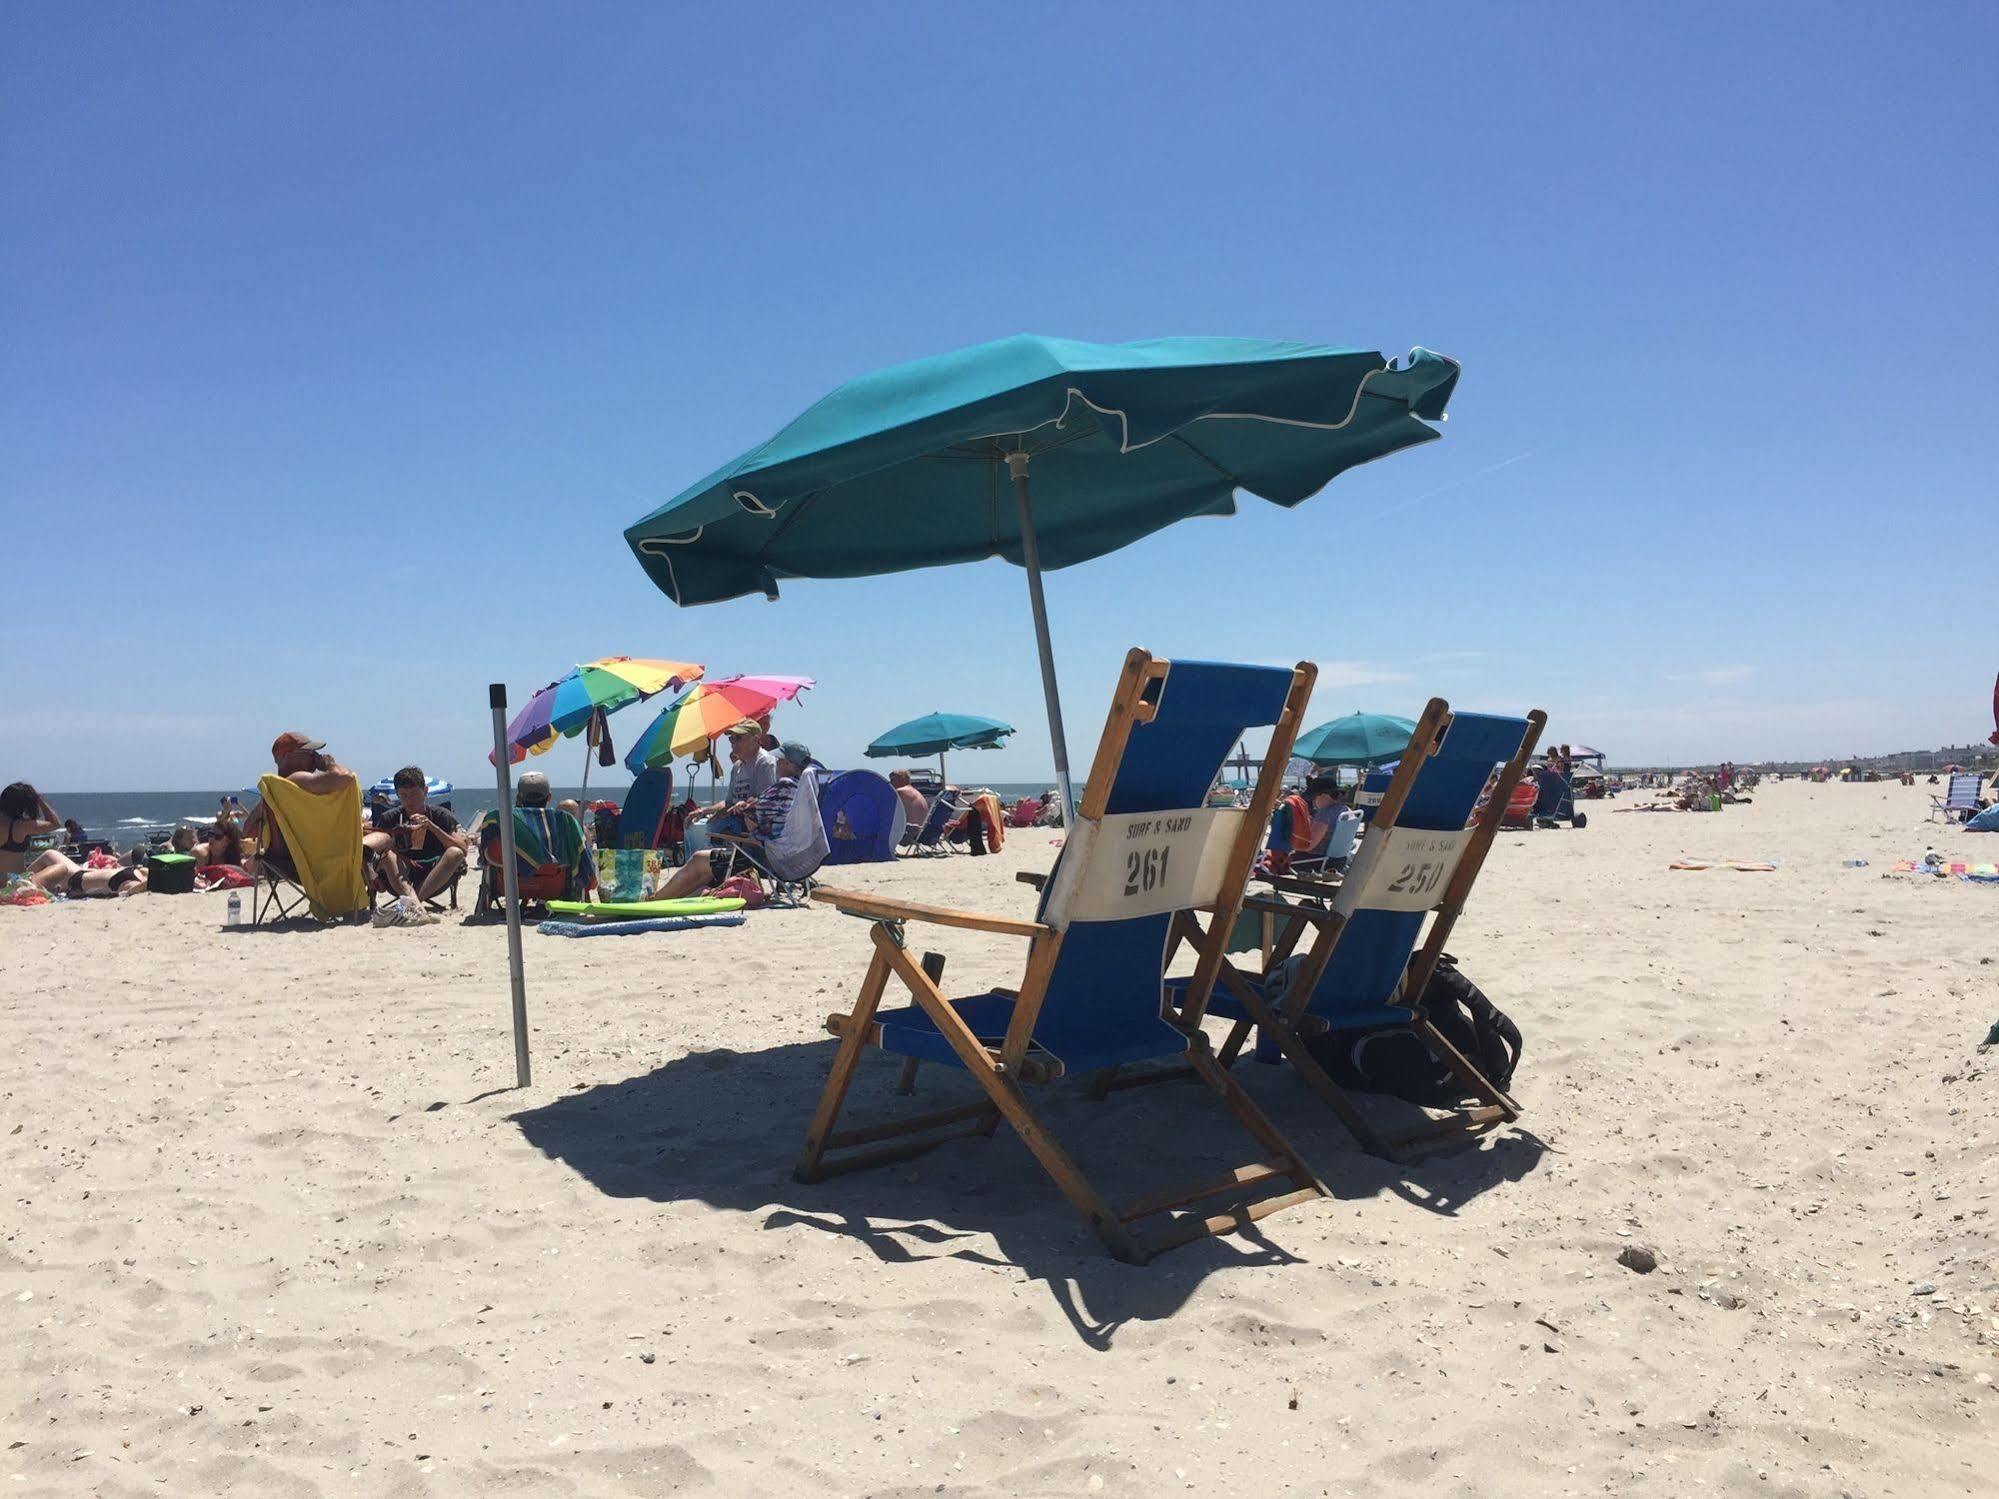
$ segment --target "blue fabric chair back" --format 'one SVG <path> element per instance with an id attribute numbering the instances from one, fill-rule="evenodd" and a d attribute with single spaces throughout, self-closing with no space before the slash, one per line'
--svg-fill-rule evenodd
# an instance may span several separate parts
<path id="1" fill-rule="evenodd" d="M 1288 669 L 1174 660 L 1164 681 L 1155 684 L 1157 709 L 1154 719 L 1134 725 L 1104 806 L 1107 815 L 1200 808 L 1230 752 L 1248 729 L 1274 725 L 1282 714 L 1294 674 Z M 1162 1021 L 1164 955 L 1172 914 L 1167 913 L 1121 921 L 1071 923 L 1066 930 L 1037 1024 L 1037 1037 L 1049 1032 L 1056 1054 L 1094 1066 L 1180 1053 L 1185 1041 Z M 1051 875 L 1038 912 L 1043 919 L 1059 882 Z M 1095 857 L 1120 857 L 1118 850 L 1100 848 Z"/>
<path id="2" fill-rule="evenodd" d="M 1377 1013 L 1394 999 L 1400 980 L 1422 932 L 1427 913 L 1361 909 L 1348 920 L 1308 1007 L 1309 1013 L 1335 1023 L 1374 1024 L 1388 1018 Z M 1530 730 L 1526 719 L 1462 713 L 1453 715 L 1437 754 L 1423 762 L 1397 820 L 1398 827 L 1434 831 L 1457 831 L 1467 826 L 1495 767 L 1511 759 Z"/>
<path id="3" fill-rule="evenodd" d="M 648 849 L 657 847 L 659 834 L 672 798 L 672 773 L 669 767 L 656 767 L 638 772 L 625 799 L 619 821 L 619 841 L 622 847 Z"/>

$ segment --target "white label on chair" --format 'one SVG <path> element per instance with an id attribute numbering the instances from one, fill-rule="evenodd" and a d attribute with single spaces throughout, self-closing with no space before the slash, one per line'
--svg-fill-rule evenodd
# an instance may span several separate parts
<path id="1" fill-rule="evenodd" d="M 1248 813 L 1236 808 L 1199 808 L 1121 815 L 1079 823 L 1066 845 L 1043 919 L 1058 929 L 1074 922 L 1125 920 L 1208 904 L 1218 896 L 1226 865 Z"/>
<path id="2" fill-rule="evenodd" d="M 1334 909 L 1346 916 L 1359 909 L 1409 911 L 1428 911 L 1438 906 L 1470 836 L 1470 829 L 1446 832 L 1397 827 L 1369 828 L 1334 901 Z"/>

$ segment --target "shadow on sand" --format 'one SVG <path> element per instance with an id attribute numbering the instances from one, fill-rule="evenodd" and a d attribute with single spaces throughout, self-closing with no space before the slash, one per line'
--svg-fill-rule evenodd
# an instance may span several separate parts
<path id="1" fill-rule="evenodd" d="M 761 1217 L 764 1230 L 805 1228 L 852 1238 L 887 1265 L 943 1256 L 1012 1266 L 1043 1283 L 1086 1344 L 1106 1349 L 1123 1324 L 1172 1316 L 1208 1274 L 1234 1267 L 1300 1262 L 1282 1246 L 1287 1226 L 1314 1208 L 1299 1207 L 1227 1236 L 1198 1240 L 1136 1268 L 1111 1259 L 1011 1131 L 954 1141 L 919 1159 L 803 1185 L 789 1174 L 834 1052 L 831 1039 L 743 1054 L 722 1050 L 690 1054 L 637 1077 L 591 1087 L 511 1117 L 531 1144 L 615 1198 L 699 1202 Z M 1206 1089 L 1193 1082 L 1165 1083 L 1090 1102 L 1077 1081 L 1032 1090 L 1034 1106 L 1101 1191 L 1115 1200 L 1173 1181 L 1192 1180 L 1253 1158 L 1257 1147 Z M 1247 1065 L 1238 1074 L 1340 1200 L 1394 1193 L 1413 1205 L 1448 1216 L 1482 1192 L 1532 1172 L 1546 1147 L 1519 1130 L 1488 1137 L 1476 1146 L 1401 1167 L 1364 1154 L 1287 1069 Z M 915 1097 L 895 1096 L 896 1061 L 876 1055 L 864 1059 L 842 1125 L 872 1122 L 968 1100 L 977 1089 L 956 1069 L 924 1067 Z"/>

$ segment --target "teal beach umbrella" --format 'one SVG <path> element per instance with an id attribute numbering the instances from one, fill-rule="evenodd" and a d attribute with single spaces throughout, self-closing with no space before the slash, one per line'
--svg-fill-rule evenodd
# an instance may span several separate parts
<path id="1" fill-rule="evenodd" d="M 1326 723 L 1299 736 L 1293 745 L 1293 756 L 1320 766 L 1372 766 L 1397 758 L 1406 748 L 1415 729 L 1414 722 L 1404 718 L 1358 712 Z"/>
<path id="2" fill-rule="evenodd" d="M 1399 365 L 1364 349 L 1192 336 L 1109 345 L 1023 335 L 882 369 L 837 388 L 764 443 L 705 477 L 627 529 L 626 539 L 648 574 L 677 604 L 689 605 L 760 593 L 775 598 L 782 579 L 854 577 L 1000 556 L 1026 570 L 1056 770 L 1067 814 L 1074 812 L 1041 573 L 1102 555 L 1188 516 L 1233 514 L 1238 488 L 1287 508 L 1299 504 L 1347 469 L 1433 439 L 1460 372 L 1454 360 L 1419 349 Z"/>
<path id="3" fill-rule="evenodd" d="M 1015 731 L 1013 726 L 994 719 L 966 714 L 933 712 L 890 729 L 869 744 L 863 753 L 871 758 L 938 756 L 940 780 L 944 774 L 944 754 L 951 749 L 997 748 Z"/>

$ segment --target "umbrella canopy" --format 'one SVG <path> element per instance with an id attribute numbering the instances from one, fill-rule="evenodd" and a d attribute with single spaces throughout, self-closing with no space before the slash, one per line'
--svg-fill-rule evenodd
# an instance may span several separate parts
<path id="1" fill-rule="evenodd" d="M 1459 374 L 1456 362 L 1419 349 L 1399 368 L 1375 352 L 1314 345 L 1220 338 L 1173 338 L 1110 346 L 1023 335 L 881 370 L 839 387 L 762 445 L 712 473 L 626 530 L 627 542 L 658 586 L 683 606 L 759 592 L 775 597 L 780 578 L 862 576 L 999 556 L 1026 568 L 1058 779 L 1074 815 L 1040 573 L 1110 552 L 1186 516 L 1232 514 L 1238 487 L 1289 508 L 1351 467 L 1432 439 Z"/>
<path id="2" fill-rule="evenodd" d="M 426 797 L 432 799 L 449 796 L 455 791 L 452 781 L 437 777 L 426 777 Z M 385 776 L 369 788 L 369 794 L 394 795 L 393 777 Z"/>
<path id="3" fill-rule="evenodd" d="M 701 682 L 674 700 L 637 738 L 624 762 L 634 772 L 702 752 L 734 723 L 744 719 L 763 720 L 780 702 L 792 700 L 815 684 L 809 676 L 736 676 Z"/>
<path id="4" fill-rule="evenodd" d="M 994 719 L 966 714 L 934 712 L 891 728 L 870 743 L 864 752 L 867 757 L 919 757 L 965 748 L 997 748 L 1015 731 L 1013 726 Z"/>
<path id="5" fill-rule="evenodd" d="M 1416 726 L 1413 721 L 1401 717 L 1357 713 L 1332 721 L 1299 736 L 1293 747 L 1293 756 L 1320 766 L 1370 766 L 1397 758 L 1407 746 Z"/>
<path id="6" fill-rule="evenodd" d="M 1013 726 L 994 719 L 966 714 L 933 712 L 890 729 L 873 741 L 864 752 L 870 758 L 938 755 L 940 780 L 944 779 L 946 751 L 962 748 L 997 748 L 1015 731 Z"/>
<path id="7" fill-rule="evenodd" d="M 519 762 L 525 755 L 545 753 L 559 737 L 570 737 L 581 731 L 599 711 L 608 713 L 663 691 L 675 690 L 701 677 L 704 667 L 695 663 L 619 656 L 581 664 L 536 693 L 514 718 L 506 733 L 512 761 Z"/>

